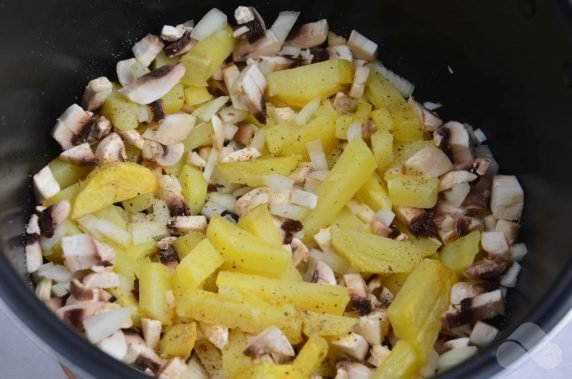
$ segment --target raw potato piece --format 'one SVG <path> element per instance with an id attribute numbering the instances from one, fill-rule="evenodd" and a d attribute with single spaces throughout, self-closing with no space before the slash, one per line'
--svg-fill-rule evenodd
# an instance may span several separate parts
<path id="1" fill-rule="evenodd" d="M 291 260 L 290 253 L 280 247 L 264 242 L 221 217 L 212 217 L 207 230 L 207 236 L 212 243 L 223 256 L 225 261 L 237 267 L 241 267 L 248 270 L 275 275 L 279 275 L 287 269 Z"/>
<path id="2" fill-rule="evenodd" d="M 173 320 L 174 310 L 169 303 L 168 297 L 170 291 L 172 294 L 171 279 L 172 275 L 170 269 L 166 266 L 160 263 L 146 263 L 141 266 L 139 276 L 139 308 L 142 316 L 152 319 L 160 320 L 163 325 L 171 325 Z"/>
<path id="3" fill-rule="evenodd" d="M 81 188 L 74 201 L 71 218 L 76 219 L 118 202 L 130 199 L 143 194 L 156 191 L 157 187 L 157 179 L 150 170 L 138 164 L 127 162 L 118 162 L 102 166 L 97 168 L 91 172 L 82 184 Z"/>
<path id="4" fill-rule="evenodd" d="M 389 354 L 374 373 L 371 379 L 402 379 L 414 377 L 419 370 L 419 366 L 414 348 L 408 342 L 402 341 L 398 341 Z"/>
<path id="5" fill-rule="evenodd" d="M 252 359 L 243 353 L 248 343 L 248 339 L 246 334 L 237 330 L 232 330 L 229 335 L 229 343 L 223 348 L 222 353 L 223 367 L 224 373 L 227 378 L 233 378 L 237 375 L 239 375 L 252 364 Z"/>
<path id="6" fill-rule="evenodd" d="M 216 167 L 223 178 L 233 183 L 243 184 L 252 187 L 258 187 L 264 185 L 263 178 L 268 175 L 275 174 L 286 176 L 290 175 L 297 166 L 299 160 L 295 157 L 282 157 L 274 158 L 270 157 L 268 158 L 260 158 L 243 162 L 221 163 Z"/>
<path id="7" fill-rule="evenodd" d="M 140 110 L 139 105 L 132 102 L 114 89 L 112 93 L 105 102 L 102 109 L 101 114 L 109 119 L 114 127 L 123 131 L 131 130 L 137 128 L 139 124 L 138 117 L 139 119 Z"/>
<path id="8" fill-rule="evenodd" d="M 173 242 L 173 246 L 175 249 L 179 257 L 179 260 L 182 261 L 200 242 L 207 237 L 201 232 L 191 231 L 182 236 L 178 238 Z"/>
<path id="9" fill-rule="evenodd" d="M 182 193 L 190 209 L 192 214 L 199 214 L 204 206 L 207 197 L 208 187 L 208 183 L 205 179 L 202 171 L 194 167 L 185 164 L 182 168 L 178 178 L 182 188 Z"/>
<path id="10" fill-rule="evenodd" d="M 167 358 L 180 357 L 184 359 L 188 359 L 194 347 L 197 334 L 197 326 L 195 322 L 190 324 L 179 324 L 170 326 L 165 332 L 159 343 L 159 351 L 161 356 Z"/>
<path id="11" fill-rule="evenodd" d="M 317 335 L 324 336 L 337 336 L 347 334 L 358 322 L 357 318 L 318 313 L 309 311 L 302 311 L 301 315 L 303 326 L 303 333 L 307 336 Z"/>
<path id="12" fill-rule="evenodd" d="M 282 239 L 280 233 L 274 224 L 272 217 L 266 204 L 262 204 L 249 211 L 239 219 L 238 226 L 255 236 L 268 243 L 281 247 L 282 245 Z"/>
<path id="13" fill-rule="evenodd" d="M 441 253 L 441 259 L 445 265 L 459 274 L 462 274 L 466 268 L 473 264 L 475 257 L 479 251 L 479 247 L 481 236 L 480 231 L 474 231 L 469 234 L 460 238 L 444 247 Z"/>
<path id="14" fill-rule="evenodd" d="M 217 285 L 220 287 L 230 288 L 238 291 L 241 293 L 254 294 L 269 303 L 279 305 L 291 304 L 295 306 L 299 309 L 310 310 L 322 313 L 326 313 L 338 315 L 342 315 L 346 306 L 349 302 L 349 295 L 346 287 L 272 279 L 260 276 L 243 274 L 230 272 L 219 272 L 217 279 Z"/>
<path id="15" fill-rule="evenodd" d="M 375 170 L 377 165 L 373 155 L 363 140 L 358 138 L 350 141 L 333 168 L 330 172 L 325 180 L 319 187 L 316 193 L 318 197 L 318 203 L 317 207 L 311 210 L 303 220 L 305 240 L 308 241 L 322 228 L 330 224 L 333 219 L 363 185 Z"/>
<path id="16" fill-rule="evenodd" d="M 292 365 L 286 364 L 280 364 L 263 363 L 255 365 L 251 365 L 248 370 L 241 375 L 234 378 L 264 379 L 302 379 L 305 377 L 295 369 Z"/>
<path id="17" fill-rule="evenodd" d="M 276 99 L 294 107 L 302 107 L 315 98 L 325 99 L 335 94 L 353 82 L 353 67 L 351 63 L 345 60 L 329 60 L 312 64 L 291 69 L 272 72 L 267 75 L 268 88 L 267 89 L 268 96 Z"/>
<path id="18" fill-rule="evenodd" d="M 449 308 L 449 299 L 452 286 L 456 281 L 456 277 L 454 273 L 440 262 L 435 260 L 425 259 L 411 272 L 401 289 L 392 302 L 387 311 L 394 332 L 398 338 L 411 344 L 416 352 L 420 367 L 424 366 L 428 360 L 441 327 L 441 315 Z"/>
<path id="19" fill-rule="evenodd" d="M 174 281 L 176 293 L 179 297 L 186 296 L 192 296 L 192 292 L 196 289 L 212 274 L 223 264 L 224 260 L 222 256 L 207 239 L 203 240 L 187 254 L 181 262 L 177 265 L 175 275 L 175 281 Z"/>
<path id="20" fill-rule="evenodd" d="M 306 342 L 294 360 L 293 365 L 300 373 L 307 377 L 312 375 L 314 372 L 320 365 L 328 353 L 328 342 L 323 338 L 317 335 L 312 335 Z"/>
<path id="21" fill-rule="evenodd" d="M 192 295 L 180 300 L 177 304 L 177 315 L 182 319 L 192 319 L 210 324 L 224 325 L 232 329 L 237 328 L 242 331 L 255 334 L 259 333 L 268 327 L 273 326 L 277 327 L 283 331 L 291 343 L 298 343 L 301 338 L 301 323 L 297 312 L 293 306 L 275 306 L 259 301 L 255 303 L 240 299 L 231 298 L 218 294 L 199 290 Z"/>
<path id="22" fill-rule="evenodd" d="M 403 175 L 399 174 L 389 178 L 387 181 L 389 196 L 393 205 L 396 206 L 416 208 L 431 208 L 437 203 L 439 179 L 435 178 L 431 178 L 415 175 Z"/>
<path id="23" fill-rule="evenodd" d="M 399 241 L 367 233 L 359 233 L 354 231 L 335 228 L 332 232 L 332 243 L 334 248 L 340 255 L 349 260 L 351 264 L 361 272 L 384 274 L 400 273 L 409 272 L 422 260 L 424 255 L 422 250 L 415 245 L 407 241 Z"/>

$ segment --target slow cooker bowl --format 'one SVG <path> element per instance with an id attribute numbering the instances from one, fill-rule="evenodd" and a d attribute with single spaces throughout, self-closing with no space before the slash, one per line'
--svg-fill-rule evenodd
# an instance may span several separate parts
<path id="1" fill-rule="evenodd" d="M 326 17 L 333 30 L 348 34 L 353 27 L 380 44 L 380 58 L 388 67 L 416 83 L 416 99 L 442 102 L 445 106 L 440 113 L 446 118 L 467 122 L 484 131 L 502 172 L 517 174 L 527 194 L 522 235 L 529 249 L 516 289 L 509 291 L 506 320 L 497 340 L 477 356 L 444 374 L 444 378 L 487 378 L 502 369 L 496 358 L 496 350 L 518 326 L 530 321 L 548 333 L 572 307 L 572 267 L 569 225 L 572 214 L 572 177 L 569 173 L 570 157 L 567 141 L 572 141 L 572 42 L 567 2 L 523 0 L 498 1 L 486 0 L 328 1 L 286 1 L 251 1 L 266 19 L 272 20 L 281 9 L 300 10 L 305 21 Z M 158 32 L 164 23 L 172 24 L 199 17 L 212 7 L 217 7 L 230 15 L 239 1 L 176 0 L 146 1 L 127 0 L 80 2 L 69 0 L 38 1 L 23 0 L 0 2 L 0 40 L 3 46 L 0 65 L 0 296 L 25 327 L 83 378 L 143 378 L 147 377 L 101 352 L 59 321 L 34 295 L 24 269 L 24 257 L 21 239 L 25 222 L 33 208 L 31 176 L 58 154 L 57 146 L 49 136 L 55 120 L 67 106 L 77 101 L 87 81 L 102 74 L 113 76 L 116 61 L 129 57 L 131 45 L 148 32 Z"/>

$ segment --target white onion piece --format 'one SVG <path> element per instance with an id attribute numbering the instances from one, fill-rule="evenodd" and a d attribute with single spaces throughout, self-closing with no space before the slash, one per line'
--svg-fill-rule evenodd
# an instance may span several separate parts
<path id="1" fill-rule="evenodd" d="M 203 121 L 206 122 L 210 121 L 215 114 L 226 104 L 229 99 L 229 96 L 221 96 L 206 103 L 202 105 L 193 112 L 193 115 L 199 118 Z"/>
<path id="2" fill-rule="evenodd" d="M 214 115 L 211 120 L 211 122 L 213 129 L 214 133 L 213 138 L 213 144 L 219 151 L 222 150 L 224 143 L 225 138 L 224 131 L 224 125 L 218 116 Z"/>
<path id="3" fill-rule="evenodd" d="M 96 345 L 102 350 L 109 355 L 118 360 L 123 360 L 127 353 L 127 345 L 124 334 L 120 329 L 110 336 L 104 339 Z"/>
<path id="4" fill-rule="evenodd" d="M 308 208 L 312 209 L 316 207 L 318 202 L 318 197 L 313 193 L 297 189 L 294 189 L 291 194 L 291 203 L 302 206 Z"/>
<path id="5" fill-rule="evenodd" d="M 406 79 L 400 76 L 388 69 L 381 63 L 381 62 L 377 61 L 374 63 L 374 67 L 395 87 L 396 87 L 403 97 L 407 98 L 411 96 L 414 90 L 415 86 L 410 82 Z"/>
<path id="6" fill-rule="evenodd" d="M 277 18 L 272 25 L 270 29 L 273 32 L 280 44 L 284 43 L 289 34 L 296 22 L 301 12 L 291 11 L 283 11 L 279 13 Z"/>
<path id="7" fill-rule="evenodd" d="M 324 181 L 327 177 L 329 173 L 330 172 L 326 169 L 327 170 L 320 170 L 311 172 L 308 176 L 308 178 L 313 179 L 320 181 Z"/>
<path id="8" fill-rule="evenodd" d="M 72 274 L 66 267 L 62 265 L 58 265 L 51 262 L 41 265 L 37 271 L 37 274 L 39 277 L 52 280 L 56 282 L 67 282 L 71 280 Z"/>
<path id="9" fill-rule="evenodd" d="M 228 123 L 225 123 L 223 129 L 224 136 L 225 140 L 231 140 L 234 136 L 238 130 L 238 128 L 236 125 Z"/>
<path id="10" fill-rule="evenodd" d="M 320 140 L 315 140 L 307 143 L 307 149 L 310 159 L 312 168 L 317 171 L 321 171 L 328 170 L 328 166 L 326 157 Z"/>
<path id="11" fill-rule="evenodd" d="M 427 101 L 423 103 L 423 108 L 424 106 L 427 110 L 432 111 L 436 110 L 442 107 L 443 105 L 440 103 L 433 102 L 429 101 Z"/>
<path id="12" fill-rule="evenodd" d="M 449 204 L 455 207 L 460 207 L 470 191 L 470 184 L 466 182 L 458 184 L 451 188 L 451 189 L 444 192 L 444 196 Z"/>
<path id="13" fill-rule="evenodd" d="M 511 288 L 515 287 L 517 280 L 517 278 L 520 272 L 522 267 L 521 266 L 518 262 L 513 262 L 511 266 L 506 273 L 502 276 L 500 280 L 500 284 L 505 287 Z"/>
<path id="14" fill-rule="evenodd" d="M 362 130 L 362 126 L 361 122 L 357 121 L 350 124 L 347 131 L 347 140 L 350 141 L 357 138 L 361 138 L 363 137 Z"/>
<path id="15" fill-rule="evenodd" d="M 300 220 L 304 218 L 308 211 L 308 209 L 303 207 L 298 206 L 293 204 L 285 203 L 279 203 L 277 204 L 272 204 L 270 207 L 270 213 L 276 216 L 282 217 L 294 220 Z"/>
<path id="16" fill-rule="evenodd" d="M 214 8 L 207 12 L 204 16 L 195 26 L 191 33 L 191 37 L 199 41 L 204 39 L 208 37 L 212 34 L 223 28 L 227 23 L 227 16 L 222 12 L 216 8 Z"/>
<path id="17" fill-rule="evenodd" d="M 97 239 L 107 238 L 125 247 L 129 247 L 131 244 L 131 235 L 127 231 L 104 219 L 100 219 L 92 215 L 87 215 L 77 220 L 78 224 L 86 231 Z"/>
<path id="18" fill-rule="evenodd" d="M 218 160 L 218 153 L 216 149 L 211 149 L 203 172 L 203 176 L 208 183 L 213 172 Z"/>
<path id="19" fill-rule="evenodd" d="M 133 244 L 135 245 L 154 241 L 154 237 L 159 237 L 168 234 L 166 226 L 156 222 L 149 222 L 132 223 L 129 227 L 131 233 Z"/>
<path id="20" fill-rule="evenodd" d="M 51 290 L 54 296 L 58 297 L 62 297 L 68 294 L 69 293 L 70 283 L 68 282 L 62 282 L 52 285 Z"/>
<path id="21" fill-rule="evenodd" d="M 477 353 L 478 351 L 477 347 L 473 346 L 466 346 L 451 350 L 443 354 L 439 357 L 438 364 L 438 372 L 441 373 L 461 363 Z"/>
<path id="22" fill-rule="evenodd" d="M 225 194 L 217 192 L 216 192 L 209 193 L 208 198 L 211 201 L 223 207 L 228 210 L 233 210 L 236 201 L 235 197 L 231 194 Z"/>
<path id="23" fill-rule="evenodd" d="M 266 138 L 264 129 L 257 129 L 255 133 L 253 138 L 251 139 L 249 147 L 251 147 L 256 149 L 261 152 L 263 148 L 265 143 L 265 138 Z"/>
<path id="24" fill-rule="evenodd" d="M 320 99 L 319 97 L 312 100 L 305 105 L 299 112 L 296 116 L 294 120 L 296 124 L 301 125 L 308 123 L 313 115 L 318 109 L 320 105 Z"/>
<path id="25" fill-rule="evenodd" d="M 121 308 L 116 310 L 113 310 L 90 317 L 84 320 L 83 323 L 86 335 L 89 341 L 95 344 L 100 342 L 113 334 L 121 328 L 121 326 L 127 322 L 133 313 L 133 308 Z"/>
<path id="26" fill-rule="evenodd" d="M 390 209 L 382 208 L 376 212 L 375 217 L 378 220 L 386 226 L 391 226 L 395 217 L 395 216 L 394 212 Z"/>
<path id="27" fill-rule="evenodd" d="M 339 274 L 344 274 L 349 270 L 350 266 L 349 262 L 342 257 L 332 252 L 327 250 L 322 252 L 313 248 L 310 252 L 310 258 L 316 261 L 321 261 L 327 264 L 335 272 Z"/>
<path id="28" fill-rule="evenodd" d="M 292 189 L 294 184 L 294 180 L 288 177 L 276 174 L 272 174 L 263 177 L 263 183 L 267 186 L 272 189 L 281 190 L 288 190 Z"/>

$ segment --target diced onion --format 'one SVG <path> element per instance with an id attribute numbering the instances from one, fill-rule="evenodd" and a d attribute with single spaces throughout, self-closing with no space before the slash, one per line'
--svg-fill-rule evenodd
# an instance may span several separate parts
<path id="1" fill-rule="evenodd" d="M 52 290 L 53 295 L 57 297 L 62 297 L 68 294 L 69 293 L 70 283 L 68 282 L 61 282 L 56 284 L 52 285 L 51 292 Z"/>
<path id="2" fill-rule="evenodd" d="M 317 171 L 328 170 L 328 166 L 326 157 L 320 140 L 315 140 L 307 143 L 307 149 L 310 159 L 312 168 Z"/>
<path id="3" fill-rule="evenodd" d="M 330 172 L 326 169 L 327 170 L 320 170 L 311 172 L 308 176 L 308 178 L 314 179 L 320 181 L 324 181 L 327 177 L 329 173 Z"/>
<path id="4" fill-rule="evenodd" d="M 378 210 L 375 215 L 375 218 L 385 225 L 389 227 L 393 222 L 393 221 L 395 217 L 394 211 L 393 213 L 391 209 L 381 208 L 383 209 Z"/>
<path id="5" fill-rule="evenodd" d="M 58 265 L 51 262 L 42 265 L 37 271 L 37 275 L 42 278 L 50 279 L 56 282 L 66 282 L 70 281 L 72 277 L 72 273 L 63 265 Z"/>
<path id="6" fill-rule="evenodd" d="M 113 310 L 90 317 L 84 320 L 83 323 L 86 335 L 90 342 L 94 343 L 98 343 L 115 333 L 118 330 L 129 320 L 134 311 L 132 308 L 122 308 L 115 310 Z"/>
<path id="7" fill-rule="evenodd" d="M 166 226 L 156 222 L 147 221 L 147 222 L 134 223 L 130 224 L 129 228 L 131 232 L 132 240 L 134 245 L 150 242 L 154 241 L 154 237 L 165 236 L 168 232 Z"/>
<path id="8" fill-rule="evenodd" d="M 296 22 L 299 16 L 300 12 L 292 11 L 283 11 L 279 13 L 277 18 L 272 25 L 270 29 L 274 34 L 281 44 L 285 41 Z"/>
<path id="9" fill-rule="evenodd" d="M 218 160 L 218 153 L 216 149 L 212 149 L 209 154 L 203 173 L 204 179 L 208 182 L 213 172 Z"/>
<path id="10" fill-rule="evenodd" d="M 224 126 L 222 122 L 218 116 L 214 115 L 211 120 L 211 122 L 213 129 L 214 133 L 213 138 L 213 143 L 216 148 L 220 151 L 223 147 L 225 138 L 224 131 Z"/>
<path id="11" fill-rule="evenodd" d="M 257 129 L 255 133 L 253 138 L 252 138 L 249 146 L 254 148 L 260 151 L 263 149 L 265 142 L 265 138 L 266 138 L 264 129 Z"/>
<path id="12" fill-rule="evenodd" d="M 308 208 L 312 209 L 316 207 L 318 202 L 318 197 L 313 193 L 297 189 L 294 189 L 291 194 L 291 203 L 302 206 Z"/>
<path id="13" fill-rule="evenodd" d="M 307 213 L 308 209 L 303 207 L 298 206 L 293 204 L 285 203 L 287 204 L 274 204 L 270 206 L 270 213 L 276 216 L 282 217 L 294 220 L 300 220 L 304 218 Z"/>
<path id="14" fill-rule="evenodd" d="M 350 266 L 349 262 L 342 257 L 332 252 L 327 250 L 322 252 L 313 248 L 310 252 L 310 258 L 316 261 L 321 261 L 325 263 L 332 268 L 333 271 L 339 274 L 344 274 L 349 270 Z"/>
<path id="15" fill-rule="evenodd" d="M 314 240 L 323 251 L 327 250 L 331 248 L 331 241 L 332 239 L 331 232 L 329 228 L 322 228 L 319 232 L 314 235 L 313 238 Z"/>
<path id="16" fill-rule="evenodd" d="M 191 33 L 191 37 L 199 41 L 204 39 L 208 37 L 212 34 L 223 28 L 227 23 L 227 16 L 222 12 L 215 7 L 205 14 L 205 15 L 195 26 Z"/>
<path id="17" fill-rule="evenodd" d="M 362 126 L 361 122 L 357 121 L 352 123 L 351 123 L 348 128 L 347 135 L 347 140 L 350 141 L 357 138 L 362 138 L 363 135 L 362 130 Z"/>
<path id="18" fill-rule="evenodd" d="M 276 174 L 272 174 L 263 177 L 264 184 L 272 189 L 283 190 L 288 190 L 292 189 L 294 184 L 294 180 L 288 177 Z"/>
<path id="19" fill-rule="evenodd" d="M 202 105 L 193 112 L 193 115 L 197 117 L 203 121 L 206 122 L 210 121 L 217 112 L 228 102 L 229 98 L 228 96 L 222 96 L 209 101 Z"/>
<path id="20" fill-rule="evenodd" d="M 211 192 L 208 196 L 209 200 L 218 204 L 228 210 L 232 210 L 234 208 L 234 204 L 236 200 L 234 196 L 230 194 L 225 194 L 217 192 Z"/>
<path id="21" fill-rule="evenodd" d="M 374 63 L 374 67 L 397 89 L 404 98 L 407 98 L 411 96 L 414 90 L 415 86 L 410 82 L 406 79 L 398 75 L 385 67 L 381 62 L 378 61 Z"/>
<path id="22" fill-rule="evenodd" d="M 238 130 L 238 128 L 236 125 L 228 123 L 225 123 L 223 128 L 224 136 L 225 140 L 231 140 L 234 136 Z"/>
<path id="23" fill-rule="evenodd" d="M 318 109 L 320 105 L 320 99 L 319 97 L 312 100 L 305 105 L 299 112 L 296 116 L 294 120 L 296 124 L 301 125 L 307 124 L 313 115 Z"/>
<path id="24" fill-rule="evenodd" d="M 440 103 L 433 102 L 429 101 L 427 101 L 423 103 L 423 105 L 427 110 L 432 111 L 436 110 L 442 107 L 443 105 Z"/>

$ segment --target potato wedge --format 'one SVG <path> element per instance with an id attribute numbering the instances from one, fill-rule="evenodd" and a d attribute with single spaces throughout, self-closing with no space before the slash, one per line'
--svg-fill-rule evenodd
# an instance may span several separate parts
<path id="1" fill-rule="evenodd" d="M 174 310 L 169 303 L 168 297 L 170 291 L 172 294 L 172 285 L 171 287 L 172 275 L 168 267 L 160 263 L 143 263 L 139 270 L 139 308 L 142 316 L 161 321 L 163 325 L 172 325 L 174 314 Z"/>
<path id="2" fill-rule="evenodd" d="M 262 204 L 249 211 L 239 219 L 238 226 L 267 243 L 281 247 L 283 242 L 280 233 L 275 225 L 268 208 L 266 204 Z"/>
<path id="3" fill-rule="evenodd" d="M 323 338 L 316 334 L 310 336 L 294 360 L 293 365 L 300 373 L 306 377 L 310 377 L 320 365 L 327 355 L 329 346 L 327 341 Z"/>
<path id="4" fill-rule="evenodd" d="M 229 340 L 227 345 L 222 349 L 222 360 L 224 373 L 227 378 L 232 378 L 240 374 L 246 370 L 253 364 L 252 359 L 243 353 L 248 343 L 247 334 L 237 330 L 232 330 L 229 334 Z"/>
<path id="5" fill-rule="evenodd" d="M 180 237 L 174 241 L 173 245 L 179 257 L 179 260 L 183 260 L 200 242 L 206 238 L 206 235 L 200 232 L 191 231 Z"/>
<path id="6" fill-rule="evenodd" d="M 418 175 L 407 175 L 397 174 L 391 176 L 387 181 L 389 196 L 392 204 L 396 206 L 419 208 L 432 208 L 437 203 L 438 195 L 438 190 L 439 180 L 435 178 L 426 177 Z"/>
<path id="7" fill-rule="evenodd" d="M 415 377 L 415 376 L 420 368 L 414 348 L 407 341 L 398 341 L 391 351 L 374 373 L 371 379 L 402 379 Z"/>
<path id="8" fill-rule="evenodd" d="M 456 275 L 442 263 L 436 260 L 424 259 L 409 275 L 403 286 L 388 308 L 388 316 L 393 329 L 398 338 L 411 344 L 417 355 L 420 368 L 426 364 L 441 327 L 441 314 L 449 308 L 449 297 L 452 286 L 456 280 Z"/>
<path id="9" fill-rule="evenodd" d="M 184 87 L 180 82 L 172 88 L 168 93 L 161 98 L 163 105 L 164 112 L 167 114 L 172 114 L 179 111 L 183 106 L 185 102 L 185 98 Z"/>
<path id="10" fill-rule="evenodd" d="M 441 252 L 441 259 L 446 266 L 459 274 L 462 274 L 466 268 L 472 265 L 476 255 L 480 252 L 480 245 L 481 235 L 479 231 L 474 231 L 445 246 Z"/>
<path id="11" fill-rule="evenodd" d="M 356 194 L 356 198 L 362 202 L 366 204 L 375 211 L 382 209 L 391 209 L 392 205 L 386 188 L 380 182 L 376 175 L 372 175 L 366 182 L 358 191 Z"/>
<path id="12" fill-rule="evenodd" d="M 157 187 L 157 182 L 156 178 L 150 170 L 138 164 L 127 162 L 118 162 L 102 166 L 92 171 L 83 183 L 79 192 L 75 198 L 71 218 L 76 219 L 111 205 L 115 203 L 130 199 L 143 194 L 156 191 Z"/>
<path id="13" fill-rule="evenodd" d="M 212 274 L 221 266 L 224 261 L 223 257 L 215 248 L 208 239 L 204 239 L 195 246 L 190 253 L 187 254 L 176 267 L 175 276 L 175 291 L 180 296 L 185 296 L 190 295 L 196 289 Z"/>
<path id="14" fill-rule="evenodd" d="M 316 208 L 312 209 L 303 220 L 305 240 L 309 242 L 320 229 L 329 225 L 334 218 L 347 203 L 364 184 L 375 170 L 377 165 L 374 157 L 365 142 L 361 139 L 357 138 L 349 142 L 346 148 L 325 180 L 319 187 L 317 191 L 318 201 Z"/>
<path id="15" fill-rule="evenodd" d="M 232 183 L 236 183 L 246 185 L 252 187 L 256 187 L 264 185 L 263 178 L 268 175 L 275 174 L 286 176 L 290 175 L 296 168 L 300 159 L 292 155 L 287 157 L 264 157 L 242 162 L 220 163 L 216 167 L 222 178 Z"/>
<path id="16" fill-rule="evenodd" d="M 332 232 L 332 245 L 339 254 L 349 260 L 352 265 L 360 271 L 369 273 L 388 274 L 407 272 L 411 271 L 423 258 L 423 251 L 413 244 L 407 241 L 398 241 L 373 234 L 356 232 L 356 231 L 334 228 Z"/>
<path id="17" fill-rule="evenodd" d="M 223 256 L 225 261 L 236 267 L 241 267 L 248 270 L 276 275 L 282 274 L 291 263 L 290 253 L 280 247 L 262 241 L 239 227 L 220 217 L 212 217 L 207 230 L 207 237 Z"/>
<path id="18" fill-rule="evenodd" d="M 302 107 L 315 98 L 325 99 L 335 94 L 353 81 L 353 67 L 350 61 L 337 59 L 339 60 L 329 60 L 322 62 L 285 70 L 270 72 L 266 77 L 268 83 L 267 92 L 269 96 L 287 104 L 291 106 Z"/>
<path id="19" fill-rule="evenodd" d="M 301 311 L 300 313 L 302 320 L 303 333 L 307 336 L 317 335 L 322 336 L 336 336 L 346 334 L 360 321 L 356 318 L 329 314 L 324 314 L 308 311 Z"/>
<path id="20" fill-rule="evenodd" d="M 160 355 L 165 358 L 169 358 L 180 357 L 186 360 L 189 358 L 194 347 L 197 335 L 197 326 L 195 322 L 188 324 L 179 324 L 168 327 L 165 331 L 158 345 Z"/>
<path id="21" fill-rule="evenodd" d="M 202 171 L 194 167 L 185 164 L 182 166 L 181 171 L 178 176 L 178 178 L 182 188 L 182 192 L 188 205 L 191 210 L 192 214 L 199 214 L 203 207 L 207 197 L 208 187 L 208 183 L 205 179 Z"/>
<path id="22" fill-rule="evenodd" d="M 52 160 L 48 165 L 52 173 L 56 180 L 59 184 L 61 188 L 65 188 L 70 186 L 84 179 L 92 169 L 88 166 L 79 166 L 63 160 L 59 158 L 55 158 L 57 159 Z"/>
<path id="23" fill-rule="evenodd" d="M 281 305 L 291 304 L 295 306 L 299 309 L 315 311 L 316 312 L 342 315 L 349 300 L 348 290 L 344 287 L 318 284 L 303 282 L 297 282 L 274 279 L 253 275 L 249 275 L 223 271 L 218 273 L 217 282 L 217 286 L 230 288 L 238 291 L 242 293 L 254 294 L 270 304 Z"/>
<path id="24" fill-rule="evenodd" d="M 293 365 L 289 364 L 282 364 L 260 363 L 261 364 L 251 365 L 245 372 L 238 376 L 239 378 L 260 379 L 301 379 L 305 378 Z"/>

